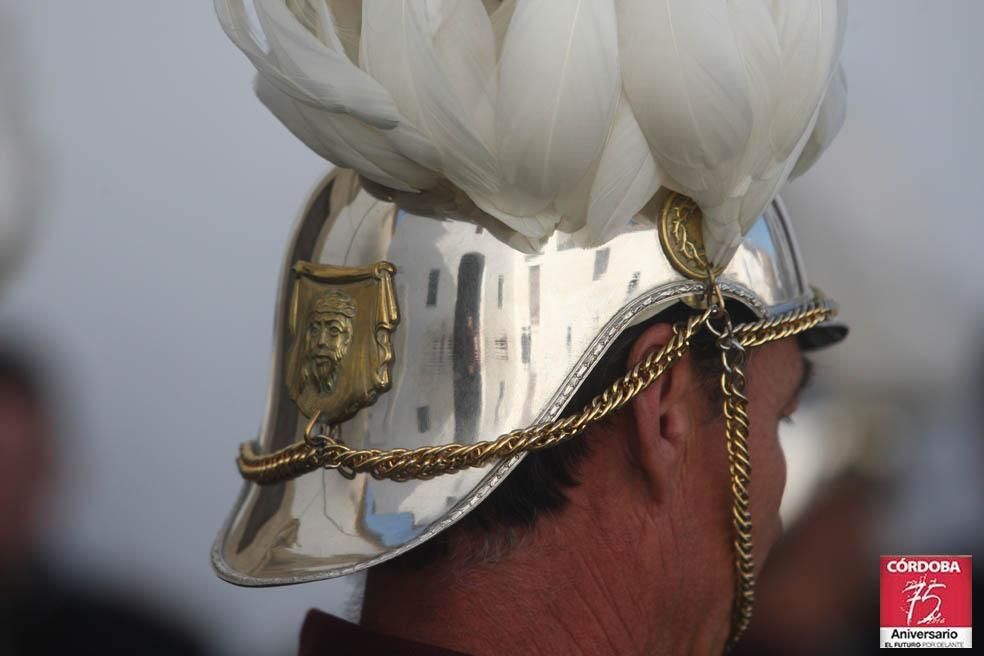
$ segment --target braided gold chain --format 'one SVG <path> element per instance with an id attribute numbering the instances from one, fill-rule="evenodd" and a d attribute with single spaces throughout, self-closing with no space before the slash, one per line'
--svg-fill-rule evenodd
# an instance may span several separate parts
<path id="1" fill-rule="evenodd" d="M 493 440 L 468 445 L 455 443 L 411 449 L 354 449 L 327 435 L 313 435 L 300 442 L 270 454 L 258 454 L 252 442 L 243 443 L 237 463 L 241 474 L 246 480 L 265 485 L 280 483 L 321 468 L 334 469 L 349 477 L 365 472 L 375 478 L 397 480 L 424 479 L 486 464 L 492 460 L 506 458 L 519 453 L 545 449 L 570 439 L 618 410 L 659 377 L 685 354 L 694 335 L 706 326 L 713 312 L 713 307 L 674 327 L 673 336 L 665 346 L 651 351 L 627 373 L 594 399 L 580 412 L 548 422 L 513 431 Z M 825 301 L 817 301 L 772 319 L 739 325 L 734 328 L 734 338 L 746 348 L 800 333 L 830 318 L 834 313 L 833 306 Z"/>

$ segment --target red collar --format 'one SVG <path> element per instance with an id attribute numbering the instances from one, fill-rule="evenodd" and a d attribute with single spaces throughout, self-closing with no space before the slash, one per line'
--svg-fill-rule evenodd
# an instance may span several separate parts
<path id="1" fill-rule="evenodd" d="M 369 630 L 357 625 L 316 610 L 310 610 L 307 615 L 303 624 L 300 639 L 299 656 L 345 656 L 349 655 L 368 656 L 467 656 L 467 654 L 392 637 Z"/>

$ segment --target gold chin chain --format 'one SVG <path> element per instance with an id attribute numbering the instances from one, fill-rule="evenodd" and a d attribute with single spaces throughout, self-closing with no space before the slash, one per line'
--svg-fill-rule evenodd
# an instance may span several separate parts
<path id="1" fill-rule="evenodd" d="M 620 409 L 684 356 L 694 336 L 706 327 L 715 337 L 722 361 L 721 387 L 732 495 L 732 518 L 736 579 L 736 592 L 729 648 L 735 644 L 750 623 L 754 598 L 754 562 L 749 490 L 751 467 L 748 444 L 749 434 L 744 368 L 748 349 L 801 333 L 835 316 L 835 306 L 822 298 L 771 319 L 733 326 L 718 285 L 709 285 L 708 309 L 673 327 L 673 336 L 664 347 L 650 351 L 640 362 L 576 414 L 507 433 L 496 439 L 468 445 L 456 443 L 411 449 L 352 449 L 327 434 L 313 434 L 316 421 L 312 421 L 303 441 L 270 454 L 258 454 L 252 442 L 243 443 L 237 463 L 242 477 L 261 486 L 280 483 L 322 468 L 336 470 L 348 478 L 365 472 L 377 479 L 397 480 L 427 479 L 524 453 L 549 448 L 570 439 Z"/>
<path id="2" fill-rule="evenodd" d="M 735 595 L 730 637 L 727 646 L 728 651 L 734 647 L 749 625 L 753 613 L 755 582 L 752 525 L 750 502 L 751 459 L 749 448 L 749 418 L 747 410 L 748 400 L 744 393 L 746 380 L 744 370 L 747 354 L 746 347 L 736 334 L 718 287 L 714 285 L 710 288 L 718 301 L 710 305 L 719 311 L 708 319 L 707 328 L 715 337 L 723 366 L 719 384 L 723 394 L 723 413 L 725 421 L 725 431 L 732 495 L 732 520 L 735 579 Z"/>

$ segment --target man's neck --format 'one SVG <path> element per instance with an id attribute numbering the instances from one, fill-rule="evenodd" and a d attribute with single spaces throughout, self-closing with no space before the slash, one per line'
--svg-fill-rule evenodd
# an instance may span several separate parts
<path id="1" fill-rule="evenodd" d="M 625 565 L 636 557 L 630 540 L 613 540 L 605 544 L 604 532 L 595 527 L 585 535 L 570 535 L 570 519 L 564 522 L 565 536 L 552 518 L 542 516 L 535 531 L 496 562 L 473 563 L 465 554 L 480 551 L 480 536 L 456 534 L 455 553 L 446 561 L 417 570 L 394 567 L 370 570 L 361 623 L 376 631 L 477 656 L 497 654 L 564 655 L 703 654 L 713 653 L 722 639 L 709 629 L 715 625 L 712 611 L 689 602 L 689 591 L 675 581 L 671 570 L 651 581 L 639 581 L 638 570 Z"/>

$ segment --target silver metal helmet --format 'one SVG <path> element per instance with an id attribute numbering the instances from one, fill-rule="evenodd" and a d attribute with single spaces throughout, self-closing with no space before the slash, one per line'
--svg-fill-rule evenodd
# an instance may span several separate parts
<path id="1" fill-rule="evenodd" d="M 700 272 L 699 231 L 692 231 L 693 206 L 683 197 L 662 193 L 620 234 L 599 248 L 579 248 L 568 235 L 555 234 L 538 254 L 522 254 L 474 223 L 417 216 L 369 193 L 353 172 L 341 169 L 329 176 L 314 194 L 293 232 L 280 283 L 269 400 L 257 442 L 244 445 L 239 465 L 247 482 L 212 550 L 213 567 L 224 580 L 247 586 L 291 584 L 347 575 L 395 557 L 450 527 L 482 502 L 522 460 L 525 450 L 499 437 L 556 420 L 596 364 L 623 331 L 682 302 L 699 314 L 711 289 L 747 307 L 760 321 L 734 328 L 739 341 L 750 346 L 798 332 L 805 346 L 819 346 L 841 339 L 846 330 L 828 322 L 833 308 L 807 282 L 783 207 L 778 200 L 766 209 L 726 268 L 712 281 Z M 578 432 L 554 430 L 555 442 Z"/>

